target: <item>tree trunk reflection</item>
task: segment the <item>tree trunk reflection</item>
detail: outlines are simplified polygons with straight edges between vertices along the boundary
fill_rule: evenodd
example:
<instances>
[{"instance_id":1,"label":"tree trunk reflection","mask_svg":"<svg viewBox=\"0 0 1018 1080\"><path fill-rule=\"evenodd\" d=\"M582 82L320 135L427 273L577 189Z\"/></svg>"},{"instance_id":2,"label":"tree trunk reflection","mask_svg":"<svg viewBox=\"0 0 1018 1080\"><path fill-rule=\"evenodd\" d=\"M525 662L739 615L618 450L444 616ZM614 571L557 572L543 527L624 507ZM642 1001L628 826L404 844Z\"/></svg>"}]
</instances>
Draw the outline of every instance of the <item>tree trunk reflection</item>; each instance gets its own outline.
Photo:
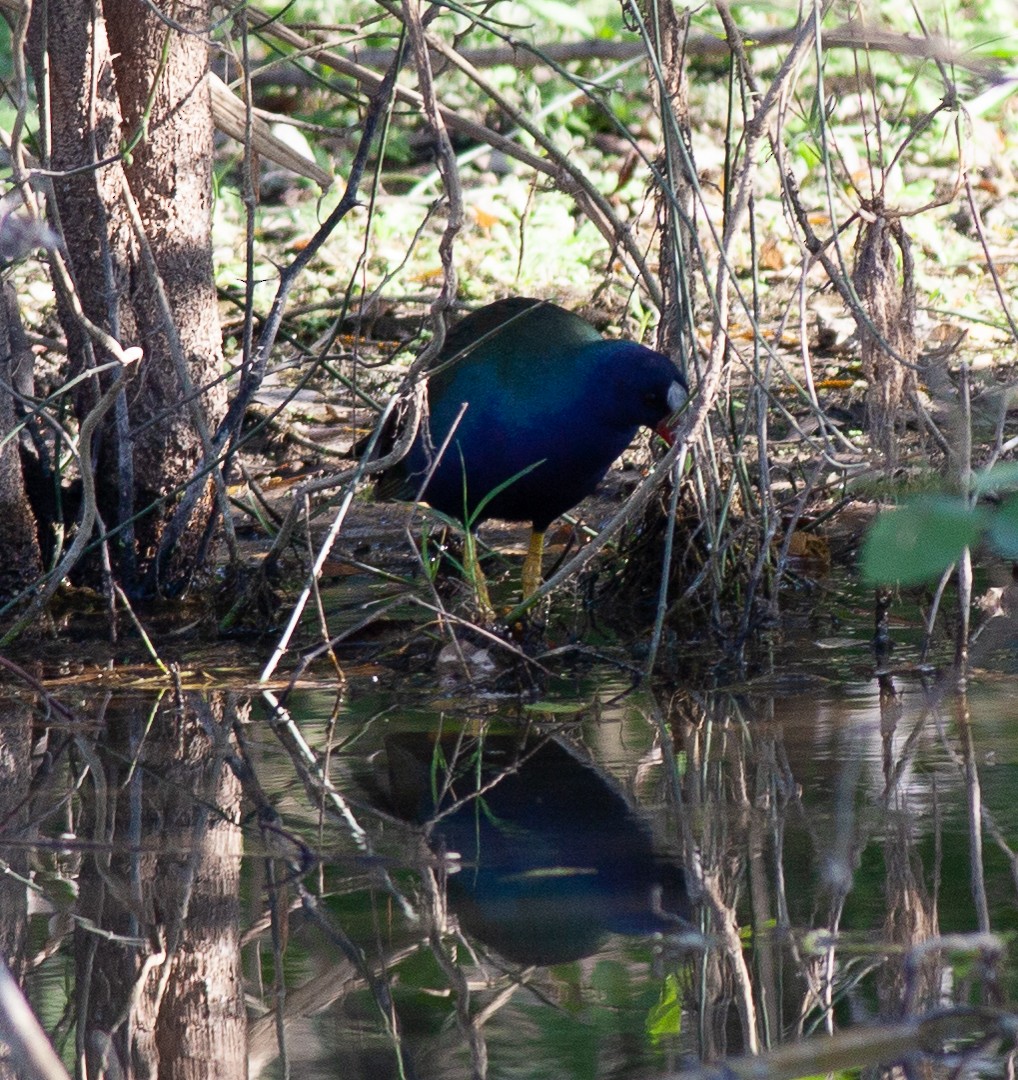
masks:
<instances>
[{"instance_id":1,"label":"tree trunk reflection","mask_svg":"<svg viewBox=\"0 0 1018 1080\"><path fill-rule=\"evenodd\" d=\"M82 840L95 846L82 861L79 909L86 920L74 932L78 997L78 1058L86 1062L88 1075L219 1080L246 1077L246 1025L239 949L240 785L225 761L230 735L222 720L222 701L187 692L176 699L164 698L151 710L145 699L108 701L102 745L94 748L79 739L78 748L89 770L83 788Z\"/></svg>"}]
</instances>

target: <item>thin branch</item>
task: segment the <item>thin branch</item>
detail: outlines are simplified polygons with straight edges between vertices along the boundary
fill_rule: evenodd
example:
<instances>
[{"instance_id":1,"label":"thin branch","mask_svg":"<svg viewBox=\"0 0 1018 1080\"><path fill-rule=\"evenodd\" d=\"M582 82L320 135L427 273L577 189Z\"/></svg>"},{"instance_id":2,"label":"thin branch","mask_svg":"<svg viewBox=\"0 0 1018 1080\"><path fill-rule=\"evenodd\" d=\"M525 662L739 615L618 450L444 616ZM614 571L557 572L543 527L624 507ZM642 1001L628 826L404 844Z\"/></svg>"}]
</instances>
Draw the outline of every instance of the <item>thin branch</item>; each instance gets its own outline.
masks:
<instances>
[{"instance_id":1,"label":"thin branch","mask_svg":"<svg viewBox=\"0 0 1018 1080\"><path fill-rule=\"evenodd\" d=\"M996 82L1006 77L1000 64L973 55L970 49L958 45L939 35L916 37L887 30L860 22L847 22L824 33L823 46L825 50L866 48L920 60L933 60L938 63L963 69ZM587 40L569 43L530 43L506 36L506 46L460 50L459 55L475 68L486 68L509 65L521 71L544 65L556 65L576 61L605 60L618 62L645 55L643 42L619 40ZM683 42L683 51L688 57L726 58L732 52L732 40L709 33L690 34ZM760 50L794 43L797 35L796 27L754 29L745 48ZM381 48L350 49L351 57L364 68L386 70L392 61L393 50Z\"/></svg>"},{"instance_id":2,"label":"thin branch","mask_svg":"<svg viewBox=\"0 0 1018 1080\"><path fill-rule=\"evenodd\" d=\"M52 597L62 581L72 570L84 553L91 538L97 512L94 474L91 465L92 439L102 418L115 401L127 380L127 366L141 358L142 350L136 347L120 351L122 357L121 368L112 383L80 425L77 450L82 488L82 504L81 515L73 543L22 616L0 640L0 646L9 645L30 625Z\"/></svg>"},{"instance_id":3,"label":"thin branch","mask_svg":"<svg viewBox=\"0 0 1018 1080\"><path fill-rule=\"evenodd\" d=\"M155 564L157 574L166 563L184 531L190 527L191 518L202 492L208 472L221 466L227 472L246 411L261 384L283 317L290 292L298 279L339 223L359 203L358 192L378 124L384 115L395 81L395 67L381 82L365 116L359 146L350 167L347 185L340 201L306 246L281 273L275 298L265 322L249 368L242 377L240 386L211 442L210 451L195 470L175 513L164 532Z\"/></svg>"}]
</instances>

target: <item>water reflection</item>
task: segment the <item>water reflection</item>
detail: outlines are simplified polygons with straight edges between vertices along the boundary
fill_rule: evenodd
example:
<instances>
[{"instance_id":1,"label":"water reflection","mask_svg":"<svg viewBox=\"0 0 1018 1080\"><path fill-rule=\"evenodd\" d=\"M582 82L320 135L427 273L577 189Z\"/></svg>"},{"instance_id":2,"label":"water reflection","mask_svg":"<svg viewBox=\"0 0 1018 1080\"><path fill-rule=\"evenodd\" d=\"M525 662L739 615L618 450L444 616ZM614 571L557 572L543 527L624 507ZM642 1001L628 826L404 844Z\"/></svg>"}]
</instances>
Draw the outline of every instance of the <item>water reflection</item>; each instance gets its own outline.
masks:
<instances>
[{"instance_id":1,"label":"water reflection","mask_svg":"<svg viewBox=\"0 0 1018 1080\"><path fill-rule=\"evenodd\" d=\"M581 756L579 749L558 738L487 733L479 737L447 736L438 740L424 732L402 732L385 737L389 808L405 819L426 826L432 850L455 857L459 868L447 877L448 898L464 929L511 961L528 964L556 964L594 954L608 932L637 935L678 930L690 911L683 869L657 853L650 830L609 775Z\"/></svg>"},{"instance_id":2,"label":"water reflection","mask_svg":"<svg viewBox=\"0 0 1018 1080\"><path fill-rule=\"evenodd\" d=\"M1017 753L1013 684L984 683L970 698L930 695L920 683L898 679L798 697L676 693L665 703L650 694L582 696L566 737L534 730L533 713L517 701L490 703L486 726L476 720L485 702L406 703L368 681L292 694L289 717L248 711L224 692L149 696L74 691L74 709L42 695L4 703L0 737L0 936L5 958L66 1061L91 1076L170 1075L179 1066L206 1077L280 1076L299 1067L302 1077L573 1077L672 1075L683 1058L714 1060L874 1019L910 1022L964 1002L1010 1009L1016 977L1001 944L1016 929ZM696 883L701 948L680 953L669 933L689 911L686 880ZM356 798L374 763L382 768L394 821ZM644 935L665 930L662 947ZM446 898L459 918L445 919Z\"/></svg>"}]
</instances>

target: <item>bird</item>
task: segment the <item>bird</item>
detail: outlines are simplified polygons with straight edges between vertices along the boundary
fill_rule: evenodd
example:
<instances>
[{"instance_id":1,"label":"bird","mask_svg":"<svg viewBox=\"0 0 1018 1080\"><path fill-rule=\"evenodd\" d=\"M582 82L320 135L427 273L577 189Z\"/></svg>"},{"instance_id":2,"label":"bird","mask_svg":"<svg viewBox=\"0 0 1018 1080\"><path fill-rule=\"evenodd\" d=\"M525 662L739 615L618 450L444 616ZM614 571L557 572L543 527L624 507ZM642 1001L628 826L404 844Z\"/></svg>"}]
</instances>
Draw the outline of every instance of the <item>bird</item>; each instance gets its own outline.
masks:
<instances>
[{"instance_id":1,"label":"bird","mask_svg":"<svg viewBox=\"0 0 1018 1080\"><path fill-rule=\"evenodd\" d=\"M456 852L461 870L447 877L447 896L462 928L515 963L549 965L581 959L598 951L607 933L645 935L688 930L693 908L685 872L656 842L648 822L611 773L599 767L578 743L533 729L499 733L483 725L470 731L388 730L373 773L357 781L374 804L399 819L426 827L427 844L443 859Z\"/></svg>"},{"instance_id":2,"label":"bird","mask_svg":"<svg viewBox=\"0 0 1018 1080\"><path fill-rule=\"evenodd\" d=\"M634 342L604 339L586 319L546 300L512 296L489 304L466 316L448 331L442 350L429 369L426 416L406 456L379 476L376 486L377 497L427 502L435 510L464 524L469 544L476 527L489 518L531 523L531 537L522 572L522 597L530 597L540 586L544 536L550 524L593 492L641 426L657 430L670 444L675 416L689 398L684 376L668 357ZM396 432L388 432L387 443L391 446Z\"/></svg>"}]
</instances>

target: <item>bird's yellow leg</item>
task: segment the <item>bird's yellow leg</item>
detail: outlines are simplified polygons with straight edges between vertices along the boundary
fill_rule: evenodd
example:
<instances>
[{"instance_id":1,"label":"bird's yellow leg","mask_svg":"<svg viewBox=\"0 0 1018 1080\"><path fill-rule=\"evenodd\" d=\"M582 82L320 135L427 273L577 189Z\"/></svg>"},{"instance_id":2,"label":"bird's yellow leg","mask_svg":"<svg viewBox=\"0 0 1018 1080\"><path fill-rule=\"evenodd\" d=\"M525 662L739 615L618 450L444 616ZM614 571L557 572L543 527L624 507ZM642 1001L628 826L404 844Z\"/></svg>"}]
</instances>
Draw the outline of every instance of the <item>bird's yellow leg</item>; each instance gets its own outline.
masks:
<instances>
[{"instance_id":1,"label":"bird's yellow leg","mask_svg":"<svg viewBox=\"0 0 1018 1080\"><path fill-rule=\"evenodd\" d=\"M486 617L494 613L487 587L486 579L478 557L476 538L472 532L467 531L464 538L464 571L466 579L473 589L477 602L482 614Z\"/></svg>"},{"instance_id":2,"label":"bird's yellow leg","mask_svg":"<svg viewBox=\"0 0 1018 1080\"><path fill-rule=\"evenodd\" d=\"M522 590L523 598L526 599L538 590L542 582L542 562L545 533L533 530L530 537L529 548L522 568Z\"/></svg>"}]
</instances>

